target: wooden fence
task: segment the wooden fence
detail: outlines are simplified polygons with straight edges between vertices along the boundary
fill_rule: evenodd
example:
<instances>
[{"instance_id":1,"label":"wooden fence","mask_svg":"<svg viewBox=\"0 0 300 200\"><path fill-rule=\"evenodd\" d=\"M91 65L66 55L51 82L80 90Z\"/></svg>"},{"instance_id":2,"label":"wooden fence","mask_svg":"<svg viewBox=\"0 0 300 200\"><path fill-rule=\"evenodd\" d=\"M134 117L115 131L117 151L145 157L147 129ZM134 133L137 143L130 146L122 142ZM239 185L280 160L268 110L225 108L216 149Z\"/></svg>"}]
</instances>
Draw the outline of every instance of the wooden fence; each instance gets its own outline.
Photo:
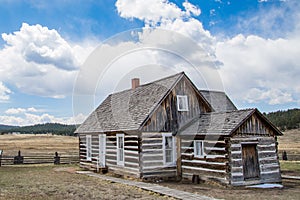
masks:
<instances>
[{"instance_id":1,"label":"wooden fence","mask_svg":"<svg viewBox=\"0 0 300 200\"><path fill-rule=\"evenodd\" d=\"M45 156L39 155L27 155L29 156L24 155L23 157L22 155L22 164L50 164L50 163L54 164L55 160L57 161L57 158L54 154L53 156L49 155L43 155ZM59 156L59 164L72 164L79 163L79 156L73 155L62 155L64 156ZM12 165L16 164L16 160L15 157L17 156L7 156L4 155L0 156L0 166L7 165Z\"/></svg>"}]
</instances>

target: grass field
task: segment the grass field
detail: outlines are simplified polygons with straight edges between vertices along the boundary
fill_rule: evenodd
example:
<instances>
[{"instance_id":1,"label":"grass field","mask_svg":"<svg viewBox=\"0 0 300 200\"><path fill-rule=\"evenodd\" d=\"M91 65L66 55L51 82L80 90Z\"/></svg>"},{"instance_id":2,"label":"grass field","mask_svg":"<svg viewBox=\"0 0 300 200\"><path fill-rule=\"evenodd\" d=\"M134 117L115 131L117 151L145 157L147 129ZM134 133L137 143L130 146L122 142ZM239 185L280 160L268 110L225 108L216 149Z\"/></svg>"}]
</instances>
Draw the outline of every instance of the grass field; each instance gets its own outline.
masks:
<instances>
[{"instance_id":1,"label":"grass field","mask_svg":"<svg viewBox=\"0 0 300 200\"><path fill-rule=\"evenodd\" d=\"M76 165L52 166L54 165L21 165L19 166L8 166L0 167L0 200L15 200L19 199L26 200L70 199L74 200L96 199L116 199L120 200L125 199L171 199L164 196L154 193L135 188L135 187L128 186L101 180L94 177L89 177L85 175L77 174L74 172L79 169Z\"/></svg>"},{"instance_id":2,"label":"grass field","mask_svg":"<svg viewBox=\"0 0 300 200\"><path fill-rule=\"evenodd\" d=\"M60 156L67 155L78 155L78 138L76 137L41 134L32 135L34 134L17 134L13 135L0 135L0 149L4 150L4 155L9 156L16 156L19 150L21 151L22 155L27 156L36 155L34 156L45 155L49 155L53 156L55 152L58 152Z\"/></svg>"},{"instance_id":3,"label":"grass field","mask_svg":"<svg viewBox=\"0 0 300 200\"><path fill-rule=\"evenodd\" d=\"M76 165L69 166L65 165L56 166L50 165L22 165L20 166L4 166L0 167L0 199L98 199L166 199L167 197L162 196L139 189L105 181L83 175L73 173L80 168ZM43 135L0 135L0 149L3 149L5 155L16 156L19 149L22 151L22 155L52 155L57 151L61 155L78 155L78 137ZM166 186L190 192L193 192L217 198L226 199L260 199L299 199L300 195L300 181L283 180L284 189L257 189L235 188L227 188L219 185L203 184L186 184L173 182L159 183ZM300 154L300 134L299 130L293 130L285 132L284 136L279 137L279 151L285 150L289 153ZM281 161L281 168L283 174L300 176L300 161Z\"/></svg>"},{"instance_id":4,"label":"grass field","mask_svg":"<svg viewBox=\"0 0 300 200\"><path fill-rule=\"evenodd\" d=\"M279 155L281 158L281 152L285 150L287 153L289 159L289 154L291 159L298 160L300 161L300 130L296 129L294 130L285 131L283 136L278 137L278 139L279 147L278 145L279 151Z\"/></svg>"}]
</instances>

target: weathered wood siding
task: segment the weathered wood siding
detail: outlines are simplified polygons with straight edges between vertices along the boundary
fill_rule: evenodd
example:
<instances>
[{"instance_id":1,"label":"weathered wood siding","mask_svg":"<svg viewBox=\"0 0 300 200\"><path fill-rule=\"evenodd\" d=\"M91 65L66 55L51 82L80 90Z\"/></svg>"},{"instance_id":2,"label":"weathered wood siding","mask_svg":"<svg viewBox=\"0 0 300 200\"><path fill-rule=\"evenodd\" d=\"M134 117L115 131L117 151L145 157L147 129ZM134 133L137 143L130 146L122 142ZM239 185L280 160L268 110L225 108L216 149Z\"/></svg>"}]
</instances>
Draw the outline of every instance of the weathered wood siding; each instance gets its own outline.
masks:
<instances>
[{"instance_id":1,"label":"weathered wood siding","mask_svg":"<svg viewBox=\"0 0 300 200\"><path fill-rule=\"evenodd\" d=\"M236 130L236 134L242 135L247 134L263 135L270 136L268 135L274 136L275 134L272 130L270 126L260 120L260 117L256 114L255 113L245 122Z\"/></svg>"},{"instance_id":2,"label":"weathered wood siding","mask_svg":"<svg viewBox=\"0 0 300 200\"><path fill-rule=\"evenodd\" d=\"M272 130L269 125L260 120L260 117L255 114L241 125L234 135L229 141L230 173L230 181L232 185L246 185L260 183L277 182L281 182L280 168L277 149L277 142L274 136L275 134ZM242 148L243 144L252 144L256 145L256 149L257 153L259 168L259 177L255 180L248 180L244 177L244 173L242 155Z\"/></svg>"},{"instance_id":3,"label":"weathered wood siding","mask_svg":"<svg viewBox=\"0 0 300 200\"><path fill-rule=\"evenodd\" d=\"M138 135L128 135L124 134L124 166L117 165L117 153L116 134L111 134L106 136L106 166L109 172L112 172L116 174L135 177L140 179L139 156L139 142ZM86 143L85 138L86 138L84 134L80 134L80 166L87 169L92 170L97 170L97 161L99 154L99 134L92 134L92 161L87 161L86 156Z\"/></svg>"},{"instance_id":4,"label":"weathered wood siding","mask_svg":"<svg viewBox=\"0 0 300 200\"><path fill-rule=\"evenodd\" d=\"M216 137L213 138L196 136L195 138L181 138L181 158L182 174L182 178L191 180L193 176L199 176L200 179L205 180L211 179L219 181L223 183L228 183L228 158L227 147L224 138L220 138ZM204 140L204 151L206 155L203 157L194 157L194 140Z\"/></svg>"},{"instance_id":5,"label":"weathered wood siding","mask_svg":"<svg viewBox=\"0 0 300 200\"><path fill-rule=\"evenodd\" d=\"M87 160L87 155L86 138L86 134L80 134L79 137L79 141L80 159L80 167L91 170L96 170L97 168L97 161L99 142L99 138L98 134L89 134L87 135L91 135L91 144L92 160L90 161Z\"/></svg>"},{"instance_id":6,"label":"weathered wood siding","mask_svg":"<svg viewBox=\"0 0 300 200\"><path fill-rule=\"evenodd\" d=\"M125 133L124 138L124 166L121 166L117 165L117 152L116 135L111 135L107 136L106 151L106 164L108 168L108 171L121 175L132 176L138 178L140 178L139 157L139 142L138 135L126 135Z\"/></svg>"},{"instance_id":7,"label":"weathered wood siding","mask_svg":"<svg viewBox=\"0 0 300 200\"><path fill-rule=\"evenodd\" d=\"M230 179L230 183L233 185L244 185L264 183L273 182L281 182L280 167L276 147L276 142L274 137L268 136L246 136L242 137L232 137L229 142L230 146L229 151ZM257 179L249 180L245 179L243 170L242 149L243 144L252 144L256 144L257 156L258 154L259 171L260 175Z\"/></svg>"},{"instance_id":8,"label":"weathered wood siding","mask_svg":"<svg viewBox=\"0 0 300 200\"><path fill-rule=\"evenodd\" d=\"M152 178L176 177L176 166L166 166L164 165L163 154L163 138L161 133L155 133L145 132L141 134L141 140L140 147L141 151L140 156L141 174L141 178L145 179Z\"/></svg>"},{"instance_id":9,"label":"weathered wood siding","mask_svg":"<svg viewBox=\"0 0 300 200\"><path fill-rule=\"evenodd\" d=\"M171 132L176 133L178 129L184 125L191 120L200 115L200 113L205 112L208 110L200 96L197 93L187 78L182 78L170 93L160 105L158 108L148 120L142 129L142 131L153 132ZM188 111L177 111L177 95L187 95L188 101Z\"/></svg>"}]
</instances>

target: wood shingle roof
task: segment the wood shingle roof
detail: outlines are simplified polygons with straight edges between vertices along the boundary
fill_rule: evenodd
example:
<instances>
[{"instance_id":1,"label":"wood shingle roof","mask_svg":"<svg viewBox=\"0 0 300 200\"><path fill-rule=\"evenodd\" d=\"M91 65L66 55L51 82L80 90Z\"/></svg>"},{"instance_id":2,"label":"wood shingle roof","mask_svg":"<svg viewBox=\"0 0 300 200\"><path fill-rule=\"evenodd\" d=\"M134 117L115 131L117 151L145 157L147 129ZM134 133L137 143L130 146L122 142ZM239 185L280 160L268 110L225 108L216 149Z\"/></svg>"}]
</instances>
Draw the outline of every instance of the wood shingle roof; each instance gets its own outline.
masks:
<instances>
[{"instance_id":1,"label":"wood shingle roof","mask_svg":"<svg viewBox=\"0 0 300 200\"><path fill-rule=\"evenodd\" d=\"M153 82L148 84L142 85L135 89L131 89L109 95L88 117L78 128L75 133L111 132L115 131L138 130L141 125L150 113L154 110L164 97L185 74L182 72Z\"/></svg>"},{"instance_id":2,"label":"wood shingle roof","mask_svg":"<svg viewBox=\"0 0 300 200\"><path fill-rule=\"evenodd\" d=\"M200 92L210 104L213 108L215 112L230 111L237 110L237 108L236 107L225 93L225 92L218 91L200 90Z\"/></svg>"},{"instance_id":3,"label":"wood shingle roof","mask_svg":"<svg viewBox=\"0 0 300 200\"><path fill-rule=\"evenodd\" d=\"M183 136L184 135L219 135L228 136L234 133L237 128L239 127L254 113L258 114L262 119L264 121L269 124L276 134L277 135L282 135L282 133L266 118L256 109L246 109L242 110L238 110L218 112L213 112L201 114L199 118L194 120L188 124L179 131L179 134Z\"/></svg>"}]
</instances>

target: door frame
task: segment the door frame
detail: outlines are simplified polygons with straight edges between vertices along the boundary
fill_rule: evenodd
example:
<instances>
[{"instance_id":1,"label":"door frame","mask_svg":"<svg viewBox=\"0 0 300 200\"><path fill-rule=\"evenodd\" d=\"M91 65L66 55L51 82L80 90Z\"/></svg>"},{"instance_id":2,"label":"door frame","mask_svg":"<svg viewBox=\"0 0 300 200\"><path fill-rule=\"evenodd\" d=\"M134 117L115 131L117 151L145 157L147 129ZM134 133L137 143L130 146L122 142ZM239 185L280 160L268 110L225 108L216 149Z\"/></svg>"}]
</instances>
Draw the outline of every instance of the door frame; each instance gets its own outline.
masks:
<instances>
[{"instance_id":1,"label":"door frame","mask_svg":"<svg viewBox=\"0 0 300 200\"><path fill-rule=\"evenodd\" d=\"M98 151L99 149L98 161L99 167L105 167L106 163L106 134L99 134L98 139L99 137Z\"/></svg>"}]
</instances>

